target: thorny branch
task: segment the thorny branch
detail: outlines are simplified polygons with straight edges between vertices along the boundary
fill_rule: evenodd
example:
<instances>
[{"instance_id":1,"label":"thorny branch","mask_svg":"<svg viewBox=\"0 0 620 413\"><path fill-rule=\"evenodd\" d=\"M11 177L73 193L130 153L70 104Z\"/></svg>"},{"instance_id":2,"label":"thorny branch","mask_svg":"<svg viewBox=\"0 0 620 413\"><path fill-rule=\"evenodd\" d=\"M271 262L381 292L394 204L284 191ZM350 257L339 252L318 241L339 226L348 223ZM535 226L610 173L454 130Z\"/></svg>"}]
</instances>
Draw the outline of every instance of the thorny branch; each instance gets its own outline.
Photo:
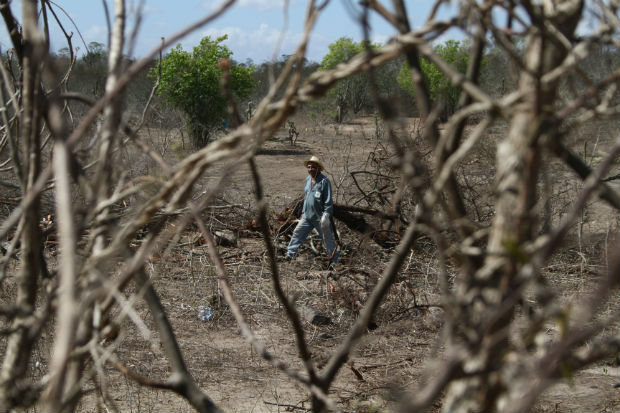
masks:
<instances>
[{"instance_id":1,"label":"thorny branch","mask_svg":"<svg viewBox=\"0 0 620 413\"><path fill-rule=\"evenodd\" d=\"M235 1L226 1L218 10L165 40L148 55L125 68L125 1L115 0L105 94L94 102L66 90L75 60L71 39L55 12L56 2L42 1L42 30L38 25L37 1L22 1L24 24L17 23L9 1L0 0L0 11L11 40L20 78L14 76L9 58L0 65L3 82L0 151L8 144L11 164L21 192L20 200L0 226L0 238L14 237L3 250L1 284L6 284L9 262L17 255L21 263L15 304L1 308L6 349L0 372L0 404L8 409L34 406L40 392L46 410L74 410L84 391L81 386L90 375L97 376L102 395L112 407L102 367L109 360L129 378L142 385L175 391L200 412L220 411L215 401L198 386L188 367L154 283L146 271L149 258L156 250L168 255L189 223L194 221L204 237L218 276L218 285L242 333L261 356L286 375L306 387L312 398L312 411L339 410L331 396L337 376L395 284L421 233L430 235L437 250L445 324L441 339L446 348L443 364L416 394L405 394L403 408L425 410L441 399L446 410L528 410L566 364L575 371L619 351L618 340L602 334L615 320L600 317L601 304L613 298L618 286L618 257L613 258L599 286L570 318L570 325L550 347L533 350L510 341L510 331L522 302L534 300L540 314L530 320L529 329L515 340L524 342L542 332L543 325L562 314L555 293L545 290L544 266L560 249L575 222L597 194L618 211L620 201L611 184L604 182L620 152L617 139L594 167L581 160L565 137L574 123L618 115L617 67L596 80L581 68L595 43L617 51L619 26L616 1L600 4L600 26L593 34L577 35L575 29L584 16L584 2L577 0L553 2L459 2L451 18L436 20L443 3L437 0L424 25L412 31L404 1L393 0L392 10L375 0L365 2L364 23L368 25L367 12L375 11L398 32L384 47L366 51L331 70L317 72L303 79L303 63L314 25L328 2L309 2L302 39L248 122L244 124L227 84L229 72L224 71L223 84L236 125L228 134L172 165L137 136L157 85L156 81L137 127L131 128L121 114L123 95L134 77L168 46L222 15ZM388 213L370 208L349 210L393 221L402 211L396 207L411 189L408 226L354 322L322 370L314 364L305 328L293 302L284 291L255 160L256 152L301 106L322 97L341 80L376 69L404 58L410 66L416 106L424 126L421 133L435 158L429 160L400 138L394 119L384 119L396 157L394 210ZM292 328L304 372L293 369L256 339L234 297L222 258L201 213L221 189L236 166L248 163L256 192L256 207L274 290ZM147 303L172 373L165 382L142 377L99 347L106 320L120 307L117 322L130 317L147 342L153 338L133 305L139 297ZM493 215L487 222L475 222L455 171L479 148L499 121L508 123L508 134L497 138L494 176ZM549 150L580 175L583 186L559 220L545 233L536 233L539 201L550 194L540 193L541 168ZM484 47L491 43L519 77L514 89L497 98L481 82ZM47 308L55 314L56 334L48 375L22 387L32 357L33 343L48 322ZM441 103L432 100L421 61L431 62L461 94L457 107L440 129L437 112ZM128 179L115 161L123 134L161 167L163 177L142 176ZM50 281L40 229L42 198L46 189L52 190L60 256ZM433 42L454 28L472 40L467 73L462 73L433 48ZM70 65L62 76L54 71L49 53L48 11L61 27L69 47ZM102 121L92 177L76 169L79 147L99 117ZM225 176L197 200L194 188L210 167L226 160ZM566 102L558 95L562 80L574 74L585 84L580 95ZM69 100L87 101L88 111L71 129ZM157 187L140 205L122 206L144 186L157 181ZM378 112L388 114L374 77L371 86ZM359 181L361 173L351 173L351 179L371 204ZM54 137L53 154L41 139L46 133ZM74 198L83 197L86 211L78 211ZM498 23L494 13L507 17L505 26ZM136 244L139 234L147 227L149 233ZM132 280L136 285L136 293L126 288ZM453 270L459 275L452 281L447 274ZM166 220L177 217L167 229ZM583 344L595 337L589 349Z\"/></svg>"}]
</instances>

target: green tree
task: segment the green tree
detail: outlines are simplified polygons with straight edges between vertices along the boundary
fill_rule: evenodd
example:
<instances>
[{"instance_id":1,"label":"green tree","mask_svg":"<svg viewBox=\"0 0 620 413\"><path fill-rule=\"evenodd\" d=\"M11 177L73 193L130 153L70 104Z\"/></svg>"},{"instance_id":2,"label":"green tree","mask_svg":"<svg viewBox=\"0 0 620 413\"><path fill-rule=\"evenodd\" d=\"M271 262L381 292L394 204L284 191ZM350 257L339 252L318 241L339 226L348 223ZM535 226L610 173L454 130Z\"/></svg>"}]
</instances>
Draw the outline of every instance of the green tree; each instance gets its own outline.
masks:
<instances>
[{"instance_id":1,"label":"green tree","mask_svg":"<svg viewBox=\"0 0 620 413\"><path fill-rule=\"evenodd\" d=\"M421 66L424 77L431 99L439 105L440 111L440 117L444 120L455 112L461 91L460 87L453 85L446 75L433 63L425 57L421 61ZM469 48L467 44L454 40L447 40L444 44L436 45L434 48L435 53L457 70L462 73L466 73L469 60ZM405 59L398 75L397 80L401 87L414 96L414 90L410 73L410 67ZM486 65L486 58L483 62L483 70Z\"/></svg>"},{"instance_id":2,"label":"green tree","mask_svg":"<svg viewBox=\"0 0 620 413\"><path fill-rule=\"evenodd\" d=\"M368 74L364 73L349 77L338 82L335 87L328 92L328 96L335 99L337 107L337 113L336 118L338 123L342 122L344 114L350 109L356 113L370 105L371 101L368 85ZM375 49L381 45L375 44L370 44L365 41L355 42L350 37L341 37L335 42L329 45L329 52L323 58L321 62L320 68L324 70L331 70L339 64L346 62L356 55L370 47Z\"/></svg>"},{"instance_id":3,"label":"green tree","mask_svg":"<svg viewBox=\"0 0 620 413\"><path fill-rule=\"evenodd\" d=\"M228 36L223 36L213 40L209 37L203 38L198 46L194 47L191 53L183 50L180 44L170 51L162 61L161 70L161 80L158 92L165 100L167 104L183 111L186 117L185 124L195 146L200 147L207 144L214 131L222 127L226 120L226 112L227 102L220 89L220 80L223 69L217 66L221 59L230 59L232 52L225 46L221 44ZM242 100L249 96L254 86L252 75L254 68L241 65L232 65L230 69L230 87L235 99ZM155 76L155 68L150 75Z\"/></svg>"}]
</instances>

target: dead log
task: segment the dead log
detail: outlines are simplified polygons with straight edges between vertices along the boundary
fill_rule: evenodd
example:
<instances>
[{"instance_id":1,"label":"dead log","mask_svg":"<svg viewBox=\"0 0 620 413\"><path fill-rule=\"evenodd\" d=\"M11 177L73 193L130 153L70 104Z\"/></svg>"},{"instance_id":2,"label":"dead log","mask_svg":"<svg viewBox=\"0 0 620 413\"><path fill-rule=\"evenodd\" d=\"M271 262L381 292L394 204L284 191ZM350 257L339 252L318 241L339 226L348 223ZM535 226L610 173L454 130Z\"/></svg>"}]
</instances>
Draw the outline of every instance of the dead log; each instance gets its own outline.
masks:
<instances>
[{"instance_id":1,"label":"dead log","mask_svg":"<svg viewBox=\"0 0 620 413\"><path fill-rule=\"evenodd\" d=\"M354 206L338 204L334 204L334 209L342 210L353 213L361 213L367 215L375 216L376 217L394 222L399 218L398 214L394 213L389 213L379 210L371 208L366 208Z\"/></svg>"},{"instance_id":2,"label":"dead log","mask_svg":"<svg viewBox=\"0 0 620 413\"><path fill-rule=\"evenodd\" d=\"M349 212L350 207L339 205L334 205L334 218L345 224L349 228L364 235L366 235L376 243L385 249L394 248L398 243L400 238L399 234L392 231L387 231L382 229L378 229L368 222L362 214ZM376 210L365 210L374 212L374 215L380 216ZM353 207L354 210L361 210L363 209ZM386 213L380 213L384 215Z\"/></svg>"},{"instance_id":3,"label":"dead log","mask_svg":"<svg viewBox=\"0 0 620 413\"><path fill-rule=\"evenodd\" d=\"M234 232L229 230L224 230L222 231L215 231L214 234L216 241L217 245L224 246L233 247L237 247L237 238Z\"/></svg>"},{"instance_id":4,"label":"dead log","mask_svg":"<svg viewBox=\"0 0 620 413\"><path fill-rule=\"evenodd\" d=\"M394 248L399 242L400 236L397 232L385 230L377 228L367 221L364 215L374 216L378 218L395 222L398 218L397 214L383 212L379 210L345 205L335 204L333 218L342 222L350 229L367 236L376 243L385 249ZM281 212L277 216L279 226L277 234L288 234L292 232L296 225L295 221L301 217L303 206L303 196L299 196L293 201ZM337 236L337 230L333 232Z\"/></svg>"},{"instance_id":5,"label":"dead log","mask_svg":"<svg viewBox=\"0 0 620 413\"><path fill-rule=\"evenodd\" d=\"M300 218L302 213L304 196L299 196L294 200L281 212L276 216L279 226L276 234L287 234L292 233L296 225L296 220Z\"/></svg>"},{"instance_id":6,"label":"dead log","mask_svg":"<svg viewBox=\"0 0 620 413\"><path fill-rule=\"evenodd\" d=\"M302 306L302 314L305 319L312 324L318 326L331 324L331 318L307 306Z\"/></svg>"}]
</instances>

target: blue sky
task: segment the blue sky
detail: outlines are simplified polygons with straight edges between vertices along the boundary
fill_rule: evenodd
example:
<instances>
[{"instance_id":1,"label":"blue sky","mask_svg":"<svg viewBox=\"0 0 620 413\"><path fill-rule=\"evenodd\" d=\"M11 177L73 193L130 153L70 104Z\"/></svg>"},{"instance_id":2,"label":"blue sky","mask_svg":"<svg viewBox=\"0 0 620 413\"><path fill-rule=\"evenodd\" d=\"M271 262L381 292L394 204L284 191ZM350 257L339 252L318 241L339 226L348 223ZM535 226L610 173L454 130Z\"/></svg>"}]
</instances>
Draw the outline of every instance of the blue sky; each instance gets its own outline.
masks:
<instances>
[{"instance_id":1,"label":"blue sky","mask_svg":"<svg viewBox=\"0 0 620 413\"><path fill-rule=\"evenodd\" d=\"M288 23L286 27L283 9L284 0L238 0L233 7L217 20L184 38L180 42L185 50L189 50L205 36L215 37L227 34L229 38L224 44L232 50L234 59L241 62L251 59L256 63L261 63L274 57L292 53L303 33L303 20L307 5L307 0L289 0ZM159 45L161 36L167 37L212 12L223 0L145 0L141 28L138 36L134 55L140 57ZM331 0L326 9L320 17L309 44L308 59L319 62L328 51L328 45L344 35L358 41L364 38L350 11L351 7L359 10L356 0ZM74 32L73 43L82 53L85 48L77 33L78 28L86 44L97 42L107 45L107 28L102 0L53 0L54 4L61 7L71 18L75 24L59 9L58 14L67 30ZM415 26L422 25L433 2L426 0L406 0L411 22ZM396 31L376 15L372 22L375 28L371 35L372 42L385 43ZM52 33L52 50L56 51L65 46L62 34L55 29ZM5 51L10 46L8 35L3 27L0 36L0 44ZM21 15L21 0L12 0L12 11L19 19ZM140 1L127 0L128 15L133 16ZM106 0L111 13L113 13L113 0ZM282 34L282 42L277 52L275 47Z\"/></svg>"}]
</instances>

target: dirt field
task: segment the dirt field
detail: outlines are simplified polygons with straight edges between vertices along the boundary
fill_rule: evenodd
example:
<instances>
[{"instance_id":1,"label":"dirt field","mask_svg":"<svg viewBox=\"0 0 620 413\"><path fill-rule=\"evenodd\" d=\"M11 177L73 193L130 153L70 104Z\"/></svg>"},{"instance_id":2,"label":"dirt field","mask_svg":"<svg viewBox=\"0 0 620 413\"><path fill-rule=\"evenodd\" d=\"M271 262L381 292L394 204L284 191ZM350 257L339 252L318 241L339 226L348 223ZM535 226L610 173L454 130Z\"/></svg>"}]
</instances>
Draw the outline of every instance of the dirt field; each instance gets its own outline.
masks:
<instances>
[{"instance_id":1,"label":"dirt field","mask_svg":"<svg viewBox=\"0 0 620 413\"><path fill-rule=\"evenodd\" d=\"M226 411L263 412L306 411L310 406L308 393L253 351L240 332L228 308L219 296L215 272L196 228L189 228L172 252L152 259L150 272L175 331L187 363L196 380L215 402ZM422 239L410 257L389 297L376 316L373 327L356 348L346 367L339 374L330 394L341 410L354 412L395 410L399 392L415 389L427 371L431 372L442 366L428 366L428 360L441 356L442 348L437 345L442 323L439 296L436 257L431 243ZM326 271L326 257L314 255L307 242L296 261L280 263L281 276L288 295L294 297L298 310L311 309L327 317L324 323L314 324L304 318L305 332L317 366L321 366L347 333L364 301L386 264L387 251L338 224L345 265L335 271ZM238 247L220 247L238 301L251 327L270 352L293 368L302 369L291 327L273 291L265 250L258 234L243 227L243 223L251 226L254 211L249 208L254 198L249 168L243 166L232 176L218 203L226 208L213 211L208 223L215 230L229 229L238 235ZM326 126L321 129L298 127L301 133L296 145L292 147L285 139L286 131L264 146L257 161L272 219L300 194L306 173L302 164L312 153L324 160L335 190L335 202L352 203L358 191L346 176L352 171L365 170L372 155L380 152L372 118L338 127ZM620 390L613 386L620 381L620 369L612 359L577 373L565 382L550 387L535 407L539 412L620 411ZM110 393L126 395L113 400L121 411L159 412L192 410L188 404L170 392L141 388L110 366L107 371ZM130 333L116 341L120 361L136 360L129 367L152 380L165 379L168 369L160 349L147 343L143 333L127 322ZM567 300L575 300L591 289L596 266L589 256L585 267L580 254L567 252L562 272L549 269L550 282L562 291ZM592 205L596 218L589 221L584 231L590 238L605 239L605 223L618 226L618 217L610 209ZM221 173L220 169L209 170L203 183L207 188ZM213 315L207 320L198 319L198 306L209 307ZM83 405L89 412L98 406L93 395ZM606 311L619 313L619 304L617 299ZM557 331L556 327L548 326L550 340ZM286 238L280 237L274 241L281 246L286 245ZM138 302L138 311L145 311Z\"/></svg>"}]
</instances>

